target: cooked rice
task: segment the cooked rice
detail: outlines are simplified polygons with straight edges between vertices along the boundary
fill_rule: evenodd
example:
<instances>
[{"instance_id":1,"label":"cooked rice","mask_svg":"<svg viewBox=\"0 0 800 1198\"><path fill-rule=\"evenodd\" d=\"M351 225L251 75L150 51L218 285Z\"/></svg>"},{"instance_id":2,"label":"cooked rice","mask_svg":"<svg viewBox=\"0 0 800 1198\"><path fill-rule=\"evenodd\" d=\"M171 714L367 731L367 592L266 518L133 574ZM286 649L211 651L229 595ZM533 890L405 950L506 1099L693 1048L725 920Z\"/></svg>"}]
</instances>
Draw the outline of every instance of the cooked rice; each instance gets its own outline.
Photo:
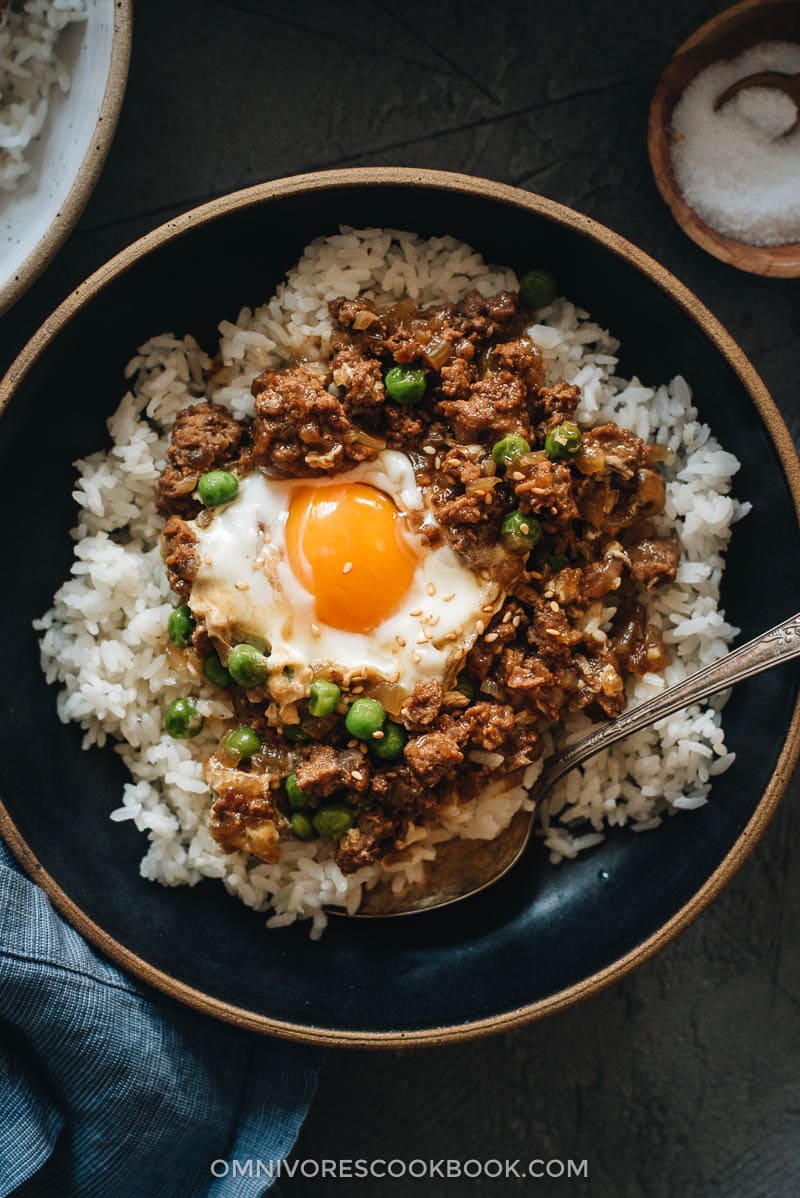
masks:
<instances>
[{"instance_id":1,"label":"cooked rice","mask_svg":"<svg viewBox=\"0 0 800 1198\"><path fill-rule=\"evenodd\" d=\"M87 19L85 0L26 0L21 6L0 5L0 190L12 192L32 167L26 155L30 145L40 134L46 121L53 87L57 86L63 93L69 89L69 74L55 52L61 32L70 24Z\"/></svg>"},{"instance_id":2,"label":"cooked rice","mask_svg":"<svg viewBox=\"0 0 800 1198\"><path fill-rule=\"evenodd\" d=\"M201 735L188 743L163 734L163 711L173 699L198 685L166 655L164 632L173 601L160 554L161 520L155 512L157 485L176 412L209 394L240 416L252 413L251 379L264 368L327 351L332 329L326 303L335 296L365 294L383 304L407 296L424 304L457 300L473 287L485 295L518 285L513 272L488 267L477 253L451 238L422 239L410 233L344 229L339 235L314 241L267 305L220 324L220 369L207 388L203 373L210 361L191 336L162 335L147 342L126 369L131 388L108 423L112 446L76 463L80 475L73 495L80 508L71 578L57 591L52 609L40 620L42 661L48 680L62 684L57 701L60 718L82 724L85 748L112 740L133 777L112 820L132 820L150 839L141 874L170 886L215 876L252 908L271 911L269 927L311 918L313 937L322 933L329 903L355 912L364 886L384 877L396 888L421 879L439 841L452 837L492 838L529 802L526 792L541 768L530 767L522 784L509 789L500 781L470 803L447 811L434 829L411 828L405 861L342 875L329 844L288 842L278 865L258 862L242 853L226 854L207 831L210 794L202 776L202 755L217 744L232 710L218 690L202 683L197 707L207 719ZM655 390L614 376L617 343L573 304L563 298L541 312L531 334L545 355L551 380L566 379L583 389L578 419L591 424L610 420L671 448L664 523L680 537L683 559L676 582L649 597L649 618L661 627L673 657L664 675L630 682L629 701L638 702L724 654L735 632L719 609L719 588L731 525L750 508L730 496L731 479L739 464L698 420L688 385L681 376ZM538 828L554 863L602 840L604 827L626 825L639 832L658 825L663 815L705 804L712 779L734 761L724 744L719 700L680 713L614 747L565 779L542 811ZM600 612L592 626L600 638L609 612ZM569 732L578 734L587 721L577 720Z\"/></svg>"}]
</instances>

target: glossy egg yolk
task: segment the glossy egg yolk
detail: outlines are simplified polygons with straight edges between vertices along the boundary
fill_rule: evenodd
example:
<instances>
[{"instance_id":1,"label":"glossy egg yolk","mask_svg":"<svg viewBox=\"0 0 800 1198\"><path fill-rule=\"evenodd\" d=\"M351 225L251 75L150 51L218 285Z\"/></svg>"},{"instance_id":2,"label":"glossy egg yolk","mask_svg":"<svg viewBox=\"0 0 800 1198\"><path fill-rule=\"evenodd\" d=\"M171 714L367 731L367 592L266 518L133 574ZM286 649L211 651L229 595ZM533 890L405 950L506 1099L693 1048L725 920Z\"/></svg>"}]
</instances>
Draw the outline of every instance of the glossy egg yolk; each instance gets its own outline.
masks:
<instances>
[{"instance_id":1,"label":"glossy egg yolk","mask_svg":"<svg viewBox=\"0 0 800 1198\"><path fill-rule=\"evenodd\" d=\"M390 498L381 491L361 482L318 487L304 486L294 492L290 501L286 531L286 544L290 565L297 578L314 597L318 619L322 623L345 631L368 633L396 612L409 589L416 566L416 556L402 532L402 516Z\"/></svg>"}]
</instances>

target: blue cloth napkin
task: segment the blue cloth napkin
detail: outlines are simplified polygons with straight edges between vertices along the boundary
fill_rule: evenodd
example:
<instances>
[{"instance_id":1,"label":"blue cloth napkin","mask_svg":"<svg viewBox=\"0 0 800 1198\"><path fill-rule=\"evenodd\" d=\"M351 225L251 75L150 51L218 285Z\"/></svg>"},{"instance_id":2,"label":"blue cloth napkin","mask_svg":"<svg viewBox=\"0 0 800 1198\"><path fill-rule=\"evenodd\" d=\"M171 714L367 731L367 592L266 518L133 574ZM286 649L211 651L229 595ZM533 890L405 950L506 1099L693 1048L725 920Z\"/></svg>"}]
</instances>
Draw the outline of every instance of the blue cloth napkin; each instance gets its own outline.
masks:
<instances>
[{"instance_id":1,"label":"blue cloth napkin","mask_svg":"<svg viewBox=\"0 0 800 1198\"><path fill-rule=\"evenodd\" d=\"M187 1010L143 988L100 956L54 910L44 892L21 873L0 839L0 1195L13 1194L26 1180L25 1193L91 1196L248 1198L263 1194L270 1184L256 1162L278 1161L291 1150L314 1093L320 1050L247 1033Z\"/></svg>"}]
</instances>

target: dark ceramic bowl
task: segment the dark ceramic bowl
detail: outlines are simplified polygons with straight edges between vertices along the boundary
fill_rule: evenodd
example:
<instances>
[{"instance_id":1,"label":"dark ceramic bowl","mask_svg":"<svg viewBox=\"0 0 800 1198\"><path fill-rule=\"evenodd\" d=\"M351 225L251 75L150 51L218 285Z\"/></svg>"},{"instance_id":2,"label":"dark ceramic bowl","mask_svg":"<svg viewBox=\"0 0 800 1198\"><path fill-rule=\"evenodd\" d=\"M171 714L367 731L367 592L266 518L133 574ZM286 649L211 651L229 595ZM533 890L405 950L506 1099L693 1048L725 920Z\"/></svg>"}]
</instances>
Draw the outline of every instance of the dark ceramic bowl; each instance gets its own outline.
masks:
<instances>
[{"instance_id":1,"label":"dark ceramic bowl","mask_svg":"<svg viewBox=\"0 0 800 1198\"><path fill-rule=\"evenodd\" d=\"M140 342L159 331L192 332L211 347L217 322L265 299L308 241L343 224L397 227L463 238L490 259L519 269L545 260L557 270L564 292L622 339L622 372L659 382L683 371L694 388L701 414L742 462L736 492L754 501L754 512L735 529L723 594L729 616L748 639L796 610L800 568L800 465L777 411L752 367L715 319L667 272L620 238L586 218L534 195L475 179L437 173L383 169L341 171L267 184L208 204L171 222L129 248L89 279L40 329L1 385L0 464L8 506L0 734L0 827L24 867L44 886L60 910L93 942L132 973L180 1000L246 1027L303 1040L363 1046L436 1043L507 1028L571 1004L621 976L670 941L719 892L748 854L776 807L798 750L798 668L781 667L737 687L725 712L726 732L737 763L715 783L712 802L641 837L620 832L573 864L553 868L537 844L511 875L486 893L448 909L406 919L367 921L333 919L321 942L311 943L306 925L275 932L213 881L174 891L143 881L137 872L144 841L131 825L109 822L126 774L112 750L81 752L79 729L57 721L54 691L43 682L31 620L45 610L71 563L72 461L106 443L105 422L123 391L122 369Z\"/></svg>"}]
</instances>

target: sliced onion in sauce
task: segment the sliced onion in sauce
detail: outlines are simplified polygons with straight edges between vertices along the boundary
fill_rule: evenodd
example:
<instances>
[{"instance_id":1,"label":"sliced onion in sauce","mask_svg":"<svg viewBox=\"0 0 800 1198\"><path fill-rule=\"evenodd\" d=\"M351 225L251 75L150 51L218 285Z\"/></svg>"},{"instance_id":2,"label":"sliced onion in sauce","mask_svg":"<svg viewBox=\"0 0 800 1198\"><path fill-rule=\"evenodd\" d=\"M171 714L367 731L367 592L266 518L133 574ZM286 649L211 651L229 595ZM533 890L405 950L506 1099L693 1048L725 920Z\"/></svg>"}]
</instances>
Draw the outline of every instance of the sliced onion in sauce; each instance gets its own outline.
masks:
<instances>
[{"instance_id":1,"label":"sliced onion in sauce","mask_svg":"<svg viewBox=\"0 0 800 1198\"><path fill-rule=\"evenodd\" d=\"M376 437L361 429L354 430L353 441L368 448L379 450L383 450L386 446L386 440L383 438Z\"/></svg>"},{"instance_id":2,"label":"sliced onion in sauce","mask_svg":"<svg viewBox=\"0 0 800 1198\"><path fill-rule=\"evenodd\" d=\"M438 370L449 361L453 352L453 348L450 342L444 341L442 338L432 337L423 350L423 358L432 369Z\"/></svg>"},{"instance_id":3,"label":"sliced onion in sauce","mask_svg":"<svg viewBox=\"0 0 800 1198\"><path fill-rule=\"evenodd\" d=\"M377 314L368 310L360 310L357 314L353 321L353 328L358 331L362 331L380 319Z\"/></svg>"},{"instance_id":4,"label":"sliced onion in sauce","mask_svg":"<svg viewBox=\"0 0 800 1198\"><path fill-rule=\"evenodd\" d=\"M465 491L468 496L477 493L485 493L494 489L501 481L499 477L495 476L482 476L481 478L467 482L465 486Z\"/></svg>"}]
</instances>

